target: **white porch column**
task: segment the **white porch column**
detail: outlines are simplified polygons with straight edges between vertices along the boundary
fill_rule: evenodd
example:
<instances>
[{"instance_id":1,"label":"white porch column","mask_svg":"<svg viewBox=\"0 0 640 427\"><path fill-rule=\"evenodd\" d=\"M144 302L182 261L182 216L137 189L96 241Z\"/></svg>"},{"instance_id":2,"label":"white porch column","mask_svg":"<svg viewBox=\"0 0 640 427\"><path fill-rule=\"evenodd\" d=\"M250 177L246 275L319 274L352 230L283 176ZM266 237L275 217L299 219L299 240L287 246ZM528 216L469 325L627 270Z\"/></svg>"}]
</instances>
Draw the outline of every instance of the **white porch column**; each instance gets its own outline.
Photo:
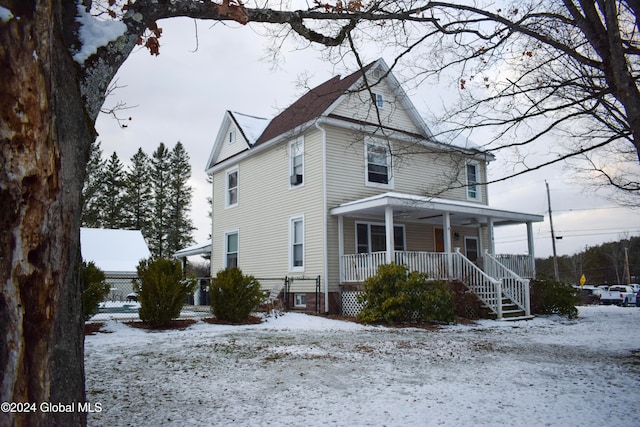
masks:
<instances>
[{"instance_id":1,"label":"white porch column","mask_svg":"<svg viewBox=\"0 0 640 427\"><path fill-rule=\"evenodd\" d=\"M385 206L385 226L386 248L386 263L388 264L393 262L394 258L394 231L393 214L393 210L392 206Z\"/></svg>"},{"instance_id":2,"label":"white porch column","mask_svg":"<svg viewBox=\"0 0 640 427\"><path fill-rule=\"evenodd\" d=\"M494 228L494 221L492 217L488 217L487 221L488 229L488 250L491 255L495 255L495 249Z\"/></svg>"},{"instance_id":3,"label":"white porch column","mask_svg":"<svg viewBox=\"0 0 640 427\"><path fill-rule=\"evenodd\" d=\"M444 212L443 217L443 230L444 246L444 250L446 255L447 265L447 277L453 277L452 260L452 250L451 233L451 229L450 212Z\"/></svg>"},{"instance_id":4,"label":"white porch column","mask_svg":"<svg viewBox=\"0 0 640 427\"><path fill-rule=\"evenodd\" d=\"M526 224L527 228L527 233L528 249L531 266L533 273L533 278L536 278L535 261L534 238L533 233L533 229L532 222L528 221Z\"/></svg>"},{"instance_id":5,"label":"white porch column","mask_svg":"<svg viewBox=\"0 0 640 427\"><path fill-rule=\"evenodd\" d=\"M526 223L527 229L528 252L532 259L535 259L534 246L533 230L532 226L532 222L529 221Z\"/></svg>"},{"instance_id":6,"label":"white porch column","mask_svg":"<svg viewBox=\"0 0 640 427\"><path fill-rule=\"evenodd\" d=\"M343 257L344 255L344 219L343 215L338 215L338 239L339 261L339 274L340 282L343 283L345 277Z\"/></svg>"}]
</instances>

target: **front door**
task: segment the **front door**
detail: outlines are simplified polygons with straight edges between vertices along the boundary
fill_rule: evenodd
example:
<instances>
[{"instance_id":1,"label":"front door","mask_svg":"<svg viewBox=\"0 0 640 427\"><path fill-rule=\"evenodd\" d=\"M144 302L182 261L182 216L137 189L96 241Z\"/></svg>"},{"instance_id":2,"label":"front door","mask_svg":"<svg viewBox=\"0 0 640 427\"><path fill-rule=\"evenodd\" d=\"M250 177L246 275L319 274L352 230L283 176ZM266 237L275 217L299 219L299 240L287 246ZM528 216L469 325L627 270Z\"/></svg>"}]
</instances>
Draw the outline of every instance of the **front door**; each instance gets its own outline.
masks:
<instances>
[{"instance_id":1,"label":"front door","mask_svg":"<svg viewBox=\"0 0 640 427\"><path fill-rule=\"evenodd\" d=\"M444 252L444 236L443 229L441 228L434 228L434 232L435 250L437 252Z\"/></svg>"}]
</instances>

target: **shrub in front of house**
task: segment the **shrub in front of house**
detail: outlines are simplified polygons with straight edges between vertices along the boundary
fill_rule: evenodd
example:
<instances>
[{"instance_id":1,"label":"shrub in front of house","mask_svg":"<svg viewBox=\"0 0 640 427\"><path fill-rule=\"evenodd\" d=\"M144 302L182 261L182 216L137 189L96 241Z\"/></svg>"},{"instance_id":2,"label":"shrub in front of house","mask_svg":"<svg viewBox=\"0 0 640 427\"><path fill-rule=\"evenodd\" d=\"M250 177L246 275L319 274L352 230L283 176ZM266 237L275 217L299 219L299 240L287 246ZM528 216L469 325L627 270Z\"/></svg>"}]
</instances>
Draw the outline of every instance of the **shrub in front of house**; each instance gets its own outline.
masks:
<instances>
[{"instance_id":1,"label":"shrub in front of house","mask_svg":"<svg viewBox=\"0 0 640 427\"><path fill-rule=\"evenodd\" d=\"M547 276L541 276L530 282L530 302L532 314L557 314L572 319L577 318L578 314L578 310L576 306L581 301L577 290L570 285L556 280Z\"/></svg>"},{"instance_id":2,"label":"shrub in front of house","mask_svg":"<svg viewBox=\"0 0 640 427\"><path fill-rule=\"evenodd\" d=\"M81 269L81 276L83 285L82 302L83 317L85 322L98 312L100 302L104 301L108 295L111 287L106 282L106 278L104 272L95 265L92 261L88 263L83 261Z\"/></svg>"},{"instance_id":3,"label":"shrub in front of house","mask_svg":"<svg viewBox=\"0 0 640 427\"><path fill-rule=\"evenodd\" d=\"M408 273L407 266L393 264L386 264L380 266L376 275L369 278L363 284L363 291L358 297L359 302L365 305L358 315L358 319L364 323L392 323L438 321L451 322L455 320L453 296L447 283L442 281L430 281L426 274L415 272Z\"/></svg>"},{"instance_id":4,"label":"shrub in front of house","mask_svg":"<svg viewBox=\"0 0 640 427\"><path fill-rule=\"evenodd\" d=\"M178 260L158 259L153 261L147 260L141 260L137 268L138 278L134 282L134 289L138 294L138 301L140 303L139 318L153 327L163 327L168 325L171 321L179 316L188 295L192 294L197 282L192 278L183 277L181 264Z\"/></svg>"},{"instance_id":5,"label":"shrub in front of house","mask_svg":"<svg viewBox=\"0 0 640 427\"><path fill-rule=\"evenodd\" d=\"M217 319L233 323L241 323L247 319L250 315L264 299L264 294L260 287L260 283L252 276L243 274L240 268L234 267L218 271L216 277L212 278L210 289L211 308L213 313Z\"/></svg>"}]
</instances>

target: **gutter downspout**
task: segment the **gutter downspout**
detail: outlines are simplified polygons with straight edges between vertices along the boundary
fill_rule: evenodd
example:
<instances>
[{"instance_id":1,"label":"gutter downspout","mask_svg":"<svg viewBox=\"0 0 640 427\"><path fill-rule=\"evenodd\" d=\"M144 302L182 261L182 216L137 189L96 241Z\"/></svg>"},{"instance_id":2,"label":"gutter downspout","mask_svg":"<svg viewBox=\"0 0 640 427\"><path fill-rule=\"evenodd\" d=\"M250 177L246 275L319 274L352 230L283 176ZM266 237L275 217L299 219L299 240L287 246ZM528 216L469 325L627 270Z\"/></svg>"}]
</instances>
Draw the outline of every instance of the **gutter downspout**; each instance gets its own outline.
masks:
<instances>
[{"instance_id":1,"label":"gutter downspout","mask_svg":"<svg viewBox=\"0 0 640 427\"><path fill-rule=\"evenodd\" d=\"M323 270L324 292L324 305L325 313L329 313L329 300L328 277L328 247L327 224L328 217L327 198L327 166L326 143L326 130L320 126L323 120L316 121L315 126L322 134L322 198L322 205L323 211L322 215L323 237Z\"/></svg>"}]
</instances>

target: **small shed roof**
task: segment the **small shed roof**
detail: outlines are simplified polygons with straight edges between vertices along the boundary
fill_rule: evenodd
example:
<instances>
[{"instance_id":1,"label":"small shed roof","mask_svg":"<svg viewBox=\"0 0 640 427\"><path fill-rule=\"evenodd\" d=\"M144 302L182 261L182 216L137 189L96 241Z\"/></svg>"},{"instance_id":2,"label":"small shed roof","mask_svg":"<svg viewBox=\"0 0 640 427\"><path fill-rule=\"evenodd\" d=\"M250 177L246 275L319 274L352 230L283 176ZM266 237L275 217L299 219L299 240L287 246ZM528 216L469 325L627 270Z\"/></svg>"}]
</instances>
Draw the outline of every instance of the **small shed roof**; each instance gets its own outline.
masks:
<instances>
[{"instance_id":1,"label":"small shed roof","mask_svg":"<svg viewBox=\"0 0 640 427\"><path fill-rule=\"evenodd\" d=\"M97 267L106 273L127 274L135 274L137 270L136 268L140 260L149 258L151 255L140 230L101 229L91 228L81 228L80 232L81 240L81 250L83 259L88 262L93 261Z\"/></svg>"},{"instance_id":2,"label":"small shed roof","mask_svg":"<svg viewBox=\"0 0 640 427\"><path fill-rule=\"evenodd\" d=\"M188 247L180 250L174 253L174 257L178 258L182 258L190 256L200 255L207 254L211 254L212 244L212 240L207 240L207 241L197 244Z\"/></svg>"}]
</instances>

